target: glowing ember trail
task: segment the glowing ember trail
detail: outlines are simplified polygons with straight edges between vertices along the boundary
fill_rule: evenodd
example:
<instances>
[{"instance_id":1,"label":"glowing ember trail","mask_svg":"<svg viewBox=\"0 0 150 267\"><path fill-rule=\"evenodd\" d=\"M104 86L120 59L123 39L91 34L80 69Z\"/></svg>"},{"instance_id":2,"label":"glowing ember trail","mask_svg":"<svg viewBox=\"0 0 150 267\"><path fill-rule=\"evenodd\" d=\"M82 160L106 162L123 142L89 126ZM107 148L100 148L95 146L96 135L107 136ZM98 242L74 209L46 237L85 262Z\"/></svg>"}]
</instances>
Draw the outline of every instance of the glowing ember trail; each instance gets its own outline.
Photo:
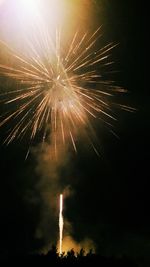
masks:
<instances>
[{"instance_id":1,"label":"glowing ember trail","mask_svg":"<svg viewBox=\"0 0 150 267\"><path fill-rule=\"evenodd\" d=\"M63 254L62 253L62 246L63 232L63 214L62 216L63 210L63 196L64 195L60 194L60 203L59 218L59 255Z\"/></svg>"}]
</instances>

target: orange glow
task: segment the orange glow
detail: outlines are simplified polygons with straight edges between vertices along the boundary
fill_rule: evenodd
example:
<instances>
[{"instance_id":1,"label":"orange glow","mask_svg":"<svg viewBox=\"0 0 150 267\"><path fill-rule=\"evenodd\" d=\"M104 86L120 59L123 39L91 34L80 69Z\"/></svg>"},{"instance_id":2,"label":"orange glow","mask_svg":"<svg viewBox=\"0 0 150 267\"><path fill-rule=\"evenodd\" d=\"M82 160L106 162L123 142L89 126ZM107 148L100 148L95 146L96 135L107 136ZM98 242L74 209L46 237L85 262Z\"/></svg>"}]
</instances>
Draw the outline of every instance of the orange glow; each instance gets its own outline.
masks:
<instances>
[{"instance_id":1,"label":"orange glow","mask_svg":"<svg viewBox=\"0 0 150 267\"><path fill-rule=\"evenodd\" d=\"M94 242L91 239L87 238L84 239L80 242L75 241L68 233L68 235L66 234L63 238L63 247L62 249L63 253L68 254L66 253L72 249L74 250L75 254L79 253L81 249L85 249L84 250L86 254L91 250L89 249L92 249L94 253L96 249L95 246Z\"/></svg>"},{"instance_id":2,"label":"orange glow","mask_svg":"<svg viewBox=\"0 0 150 267\"><path fill-rule=\"evenodd\" d=\"M90 0L85 1L75 0L16 0L10 1L4 0L0 0L0 5L2 5L4 9L2 21L2 30L0 34L0 39L4 40L8 44L14 49L19 52L28 52L26 47L31 40L34 44L39 37L42 41L48 32L52 42L54 42L56 34L56 30L60 30L63 34L63 40L67 43L72 35L72 32L77 31L78 26L85 32L85 26L88 27L91 16L92 11L88 8L86 8L90 6L88 4Z\"/></svg>"}]
</instances>

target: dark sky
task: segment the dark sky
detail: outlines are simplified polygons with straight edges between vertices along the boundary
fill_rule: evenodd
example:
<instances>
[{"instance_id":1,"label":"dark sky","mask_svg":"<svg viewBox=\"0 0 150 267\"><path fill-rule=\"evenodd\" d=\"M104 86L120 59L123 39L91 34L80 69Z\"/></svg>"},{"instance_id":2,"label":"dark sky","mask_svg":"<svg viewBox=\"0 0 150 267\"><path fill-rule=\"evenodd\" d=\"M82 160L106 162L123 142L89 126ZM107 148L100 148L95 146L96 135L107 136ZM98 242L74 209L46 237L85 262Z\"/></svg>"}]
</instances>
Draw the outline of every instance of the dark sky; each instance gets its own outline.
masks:
<instances>
[{"instance_id":1,"label":"dark sky","mask_svg":"<svg viewBox=\"0 0 150 267\"><path fill-rule=\"evenodd\" d=\"M78 155L71 154L68 164L62 167L59 173L63 178L62 187L69 184L74 192L65 202L65 217L71 222L73 229L73 236L75 240L80 241L86 237L91 238L95 243L99 252L110 255L121 255L126 254L135 257L149 257L150 239L150 218L149 211L150 199L149 188L150 184L149 180L150 126L149 117L150 113L149 104L148 71L148 52L147 48L148 34L148 27L147 8L143 2L131 0L122 1L116 0L104 0L100 1L93 1L93 6L95 10L95 21L90 23L97 25L102 22L106 40L120 43L113 53L119 71L115 78L117 82L129 91L125 97L125 101L137 109L135 113L120 112L118 116L119 122L115 125L115 129L120 139L115 138L108 130L101 127L97 129L98 138L100 142L100 157L95 156L94 152L85 150L85 145L81 140ZM49 212L48 207L44 204L39 187L40 171L36 172L38 160L31 154L25 162L26 141L16 141L8 146L0 145L0 159L1 165L0 182L0 253L15 250L31 251L42 247L47 242L46 238L36 234L43 214L42 209L44 205L45 213ZM48 228L48 224L54 224L54 220L46 214L48 219L46 223L48 240L53 239L53 233L48 232L52 227ZM38 146L38 141L33 145ZM49 187L53 187L51 181ZM5 135L2 130L1 136Z\"/></svg>"}]
</instances>

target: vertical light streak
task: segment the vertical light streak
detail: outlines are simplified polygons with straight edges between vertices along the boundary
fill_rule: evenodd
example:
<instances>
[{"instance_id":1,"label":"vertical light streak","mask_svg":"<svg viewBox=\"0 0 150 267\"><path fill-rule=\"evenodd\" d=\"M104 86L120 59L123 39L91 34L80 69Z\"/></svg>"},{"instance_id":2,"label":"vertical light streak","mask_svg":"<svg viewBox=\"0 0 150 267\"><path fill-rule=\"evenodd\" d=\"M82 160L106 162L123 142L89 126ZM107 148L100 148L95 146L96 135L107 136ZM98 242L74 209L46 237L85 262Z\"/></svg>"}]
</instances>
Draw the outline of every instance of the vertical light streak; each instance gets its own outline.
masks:
<instances>
[{"instance_id":1,"label":"vertical light streak","mask_svg":"<svg viewBox=\"0 0 150 267\"><path fill-rule=\"evenodd\" d=\"M63 220L63 194L60 194L60 201L59 205L60 203L59 209L60 207L59 212L59 255L63 254L62 253L62 247L63 233L63 223L64 225Z\"/></svg>"}]
</instances>

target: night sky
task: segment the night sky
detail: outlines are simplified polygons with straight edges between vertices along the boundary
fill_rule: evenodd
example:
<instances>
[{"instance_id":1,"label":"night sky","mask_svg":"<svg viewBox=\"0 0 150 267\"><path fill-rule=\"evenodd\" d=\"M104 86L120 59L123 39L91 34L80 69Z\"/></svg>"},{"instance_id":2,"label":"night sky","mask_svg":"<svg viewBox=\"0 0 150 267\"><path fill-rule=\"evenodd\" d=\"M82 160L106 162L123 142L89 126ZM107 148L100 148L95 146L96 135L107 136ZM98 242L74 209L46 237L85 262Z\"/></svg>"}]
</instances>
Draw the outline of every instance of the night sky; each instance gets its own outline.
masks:
<instances>
[{"instance_id":1,"label":"night sky","mask_svg":"<svg viewBox=\"0 0 150 267\"><path fill-rule=\"evenodd\" d=\"M116 62L115 69L119 70L115 76L116 83L127 89L128 93L120 99L138 110L132 113L122 111L117 113L118 121L115 125L115 131L119 138L111 134L109 130L101 125L97 126L97 133L100 150L100 157L87 147L83 140L79 141L77 155L70 149L64 163L58 164L55 185L53 160L47 168L48 163L43 161L44 152L40 152L40 135L36 138L29 156L25 161L25 157L28 147L28 140L15 141L7 146L2 144L5 131L0 129L0 167L0 254L7 253L11 251L30 251L40 250L55 240L58 235L58 225L57 211L53 206L57 205L59 191L67 187L69 192L65 202L64 217L70 222L72 229L72 236L78 243L87 238L94 241L98 252L104 255L128 255L135 258L145 258L145 261L150 260L150 217L149 213L150 199L149 188L150 184L149 180L150 126L149 92L148 53L147 46L149 26L148 28L147 8L143 2L131 0L122 1L118 0L97 0L90 3L85 1L83 3L87 9L92 6L94 14L90 27L103 24L103 37L107 42L113 41L119 44L112 53ZM56 189L58 182L60 187ZM42 151L46 151L45 147Z\"/></svg>"}]
</instances>

